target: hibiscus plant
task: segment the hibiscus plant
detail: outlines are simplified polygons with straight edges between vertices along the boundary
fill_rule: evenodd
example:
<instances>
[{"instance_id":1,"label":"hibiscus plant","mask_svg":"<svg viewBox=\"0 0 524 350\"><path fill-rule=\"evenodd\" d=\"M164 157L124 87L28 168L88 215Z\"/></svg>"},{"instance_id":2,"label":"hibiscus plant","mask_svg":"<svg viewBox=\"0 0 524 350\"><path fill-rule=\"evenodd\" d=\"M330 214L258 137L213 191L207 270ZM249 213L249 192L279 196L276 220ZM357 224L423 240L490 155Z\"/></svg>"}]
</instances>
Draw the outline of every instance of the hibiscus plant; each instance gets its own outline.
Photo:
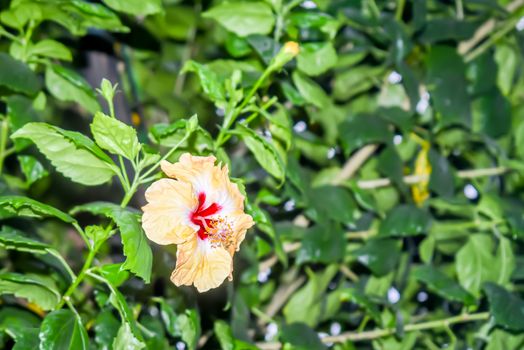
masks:
<instances>
[{"instance_id":1,"label":"hibiscus plant","mask_svg":"<svg viewBox=\"0 0 524 350\"><path fill-rule=\"evenodd\" d=\"M0 0L0 349L82 350L95 349L351 350L356 349L462 349L515 350L524 348L524 195L524 70L524 0L405 0Z\"/></svg>"}]
</instances>

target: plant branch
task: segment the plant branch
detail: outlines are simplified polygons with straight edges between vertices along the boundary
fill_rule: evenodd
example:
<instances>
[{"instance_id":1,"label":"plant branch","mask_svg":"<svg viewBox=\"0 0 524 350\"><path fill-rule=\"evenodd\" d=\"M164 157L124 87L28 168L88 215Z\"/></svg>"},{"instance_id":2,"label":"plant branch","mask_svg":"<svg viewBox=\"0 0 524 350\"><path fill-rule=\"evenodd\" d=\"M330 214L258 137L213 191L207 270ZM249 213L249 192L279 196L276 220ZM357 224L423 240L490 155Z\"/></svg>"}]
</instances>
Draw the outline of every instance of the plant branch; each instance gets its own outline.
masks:
<instances>
[{"instance_id":1,"label":"plant branch","mask_svg":"<svg viewBox=\"0 0 524 350\"><path fill-rule=\"evenodd\" d=\"M92 249L89 252L85 262L81 270L76 278L63 295L61 300L59 304L55 307L55 311L61 309L66 302L69 301L70 297L74 292L84 278L86 273L90 267L96 254L96 250Z\"/></svg>"},{"instance_id":2,"label":"plant branch","mask_svg":"<svg viewBox=\"0 0 524 350\"><path fill-rule=\"evenodd\" d=\"M243 109L247 106L251 99L255 94L265 80L270 76L274 69L271 65L266 68L262 74L245 97L240 105L234 108L230 115L226 115L224 119L222 127L220 129L219 133L215 142L215 151L225 142L226 133L233 124L237 117L242 113Z\"/></svg>"},{"instance_id":3,"label":"plant branch","mask_svg":"<svg viewBox=\"0 0 524 350\"><path fill-rule=\"evenodd\" d=\"M7 156L6 153L6 149L8 141L9 124L7 119L3 119L0 124L0 174L2 173L3 169L4 160Z\"/></svg>"},{"instance_id":4,"label":"plant branch","mask_svg":"<svg viewBox=\"0 0 524 350\"><path fill-rule=\"evenodd\" d=\"M466 41L461 42L458 48L458 52L462 55L464 55L468 53L494 31L496 23L495 19L490 19L480 26L475 33L472 38ZM524 0L515 0L507 5L505 8L510 13L514 12L524 5Z\"/></svg>"},{"instance_id":5,"label":"plant branch","mask_svg":"<svg viewBox=\"0 0 524 350\"><path fill-rule=\"evenodd\" d=\"M190 134L186 133L184 137L173 147L156 163L143 174L139 176L137 176L138 180L137 180L139 184L144 182L145 179L160 166L161 162L165 160L171 156L178 148L178 147L186 141Z\"/></svg>"},{"instance_id":6,"label":"plant branch","mask_svg":"<svg viewBox=\"0 0 524 350\"><path fill-rule=\"evenodd\" d=\"M61 255L59 252L54 249L50 248L47 248L46 251L53 256L60 262L71 278L72 282L73 281L78 278L77 277L75 273L72 270L69 265Z\"/></svg>"},{"instance_id":7,"label":"plant branch","mask_svg":"<svg viewBox=\"0 0 524 350\"><path fill-rule=\"evenodd\" d=\"M500 175L506 173L512 169L506 167L500 166L502 167L486 168L475 169L465 170L461 170L457 172L457 177L464 179L493 176ZM384 187L391 185L391 180L388 178L378 178L380 179L367 180L363 180L357 181L357 186L361 189L373 189L377 188ZM408 175L403 178L403 181L407 184L413 184L430 180L429 179L429 175Z\"/></svg>"},{"instance_id":8,"label":"plant branch","mask_svg":"<svg viewBox=\"0 0 524 350\"><path fill-rule=\"evenodd\" d=\"M300 276L289 285L281 286L275 293L270 303L266 308L264 312L267 317L259 320L259 326L262 326L266 324L268 319L272 319L296 290L307 280L304 276Z\"/></svg>"},{"instance_id":9,"label":"plant branch","mask_svg":"<svg viewBox=\"0 0 524 350\"><path fill-rule=\"evenodd\" d=\"M363 147L356 152L354 154L352 157L350 157L341 170L333 180L332 183L333 185L337 185L351 178L366 161L376 150L379 146L376 144L370 144Z\"/></svg>"},{"instance_id":10,"label":"plant branch","mask_svg":"<svg viewBox=\"0 0 524 350\"><path fill-rule=\"evenodd\" d=\"M420 323L408 324L403 329L404 332L420 331L424 330L444 328L454 324L486 320L490 317L489 312L480 312L482 313L464 314L443 319ZM359 332L347 332L334 336L327 336L320 339L324 343L343 343L349 341L355 342L372 340L388 336L395 334L396 330L395 328L388 328L386 329L377 329L369 331ZM258 343L256 344L260 349L267 350L281 349L282 345L280 342L275 342L271 343Z\"/></svg>"}]
</instances>

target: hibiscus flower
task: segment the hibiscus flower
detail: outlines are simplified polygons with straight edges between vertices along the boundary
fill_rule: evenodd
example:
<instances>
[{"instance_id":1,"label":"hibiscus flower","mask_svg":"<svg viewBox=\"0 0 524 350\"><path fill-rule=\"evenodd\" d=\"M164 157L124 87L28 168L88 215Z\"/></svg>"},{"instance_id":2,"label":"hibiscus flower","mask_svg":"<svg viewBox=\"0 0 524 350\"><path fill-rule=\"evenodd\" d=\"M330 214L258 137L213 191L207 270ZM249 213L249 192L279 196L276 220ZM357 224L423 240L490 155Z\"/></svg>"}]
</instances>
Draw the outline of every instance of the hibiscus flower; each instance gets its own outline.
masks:
<instances>
[{"instance_id":1,"label":"hibiscus flower","mask_svg":"<svg viewBox=\"0 0 524 350\"><path fill-rule=\"evenodd\" d=\"M148 204L143 207L142 225L148 238L154 242L162 245L177 244L177 256L176 267L171 276L173 283L178 286L194 284L200 293L219 286L227 277L232 281L233 261L234 252L238 251L247 231L254 223L251 216L244 213L244 197L235 184L230 181L227 166L215 165L216 158L212 156L206 157L193 156L186 152L180 158L178 162L173 164L166 161L161 163L162 171L169 177L154 182L145 193Z\"/></svg>"}]
</instances>

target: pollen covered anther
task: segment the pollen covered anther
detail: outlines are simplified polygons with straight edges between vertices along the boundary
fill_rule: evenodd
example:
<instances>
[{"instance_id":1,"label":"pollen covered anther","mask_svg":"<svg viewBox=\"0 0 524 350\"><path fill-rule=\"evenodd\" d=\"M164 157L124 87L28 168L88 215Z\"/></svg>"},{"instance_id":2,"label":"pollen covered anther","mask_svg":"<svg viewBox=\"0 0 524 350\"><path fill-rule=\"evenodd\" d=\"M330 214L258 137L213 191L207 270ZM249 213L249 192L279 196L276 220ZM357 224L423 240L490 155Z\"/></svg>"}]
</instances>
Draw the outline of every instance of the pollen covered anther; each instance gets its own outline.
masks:
<instances>
[{"instance_id":1,"label":"pollen covered anther","mask_svg":"<svg viewBox=\"0 0 524 350\"><path fill-rule=\"evenodd\" d=\"M219 217L218 218L210 220L210 224L206 230L206 232L211 243L212 247L221 247L227 249L229 249L234 243L232 226L225 218Z\"/></svg>"}]
</instances>

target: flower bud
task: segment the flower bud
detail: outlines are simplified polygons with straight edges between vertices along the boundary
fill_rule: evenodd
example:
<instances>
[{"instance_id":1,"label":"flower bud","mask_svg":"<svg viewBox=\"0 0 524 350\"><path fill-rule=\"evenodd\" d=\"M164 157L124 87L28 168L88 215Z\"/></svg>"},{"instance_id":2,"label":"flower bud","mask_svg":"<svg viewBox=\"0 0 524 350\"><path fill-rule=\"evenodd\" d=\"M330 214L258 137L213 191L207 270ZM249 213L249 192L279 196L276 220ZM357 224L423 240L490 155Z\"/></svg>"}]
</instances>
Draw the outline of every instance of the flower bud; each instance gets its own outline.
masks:
<instances>
[{"instance_id":1,"label":"flower bud","mask_svg":"<svg viewBox=\"0 0 524 350\"><path fill-rule=\"evenodd\" d=\"M284 44L284 45L278 53L272 60L269 67L273 70L279 70L287 63L297 56L300 50L299 44L297 42L289 41Z\"/></svg>"}]
</instances>

